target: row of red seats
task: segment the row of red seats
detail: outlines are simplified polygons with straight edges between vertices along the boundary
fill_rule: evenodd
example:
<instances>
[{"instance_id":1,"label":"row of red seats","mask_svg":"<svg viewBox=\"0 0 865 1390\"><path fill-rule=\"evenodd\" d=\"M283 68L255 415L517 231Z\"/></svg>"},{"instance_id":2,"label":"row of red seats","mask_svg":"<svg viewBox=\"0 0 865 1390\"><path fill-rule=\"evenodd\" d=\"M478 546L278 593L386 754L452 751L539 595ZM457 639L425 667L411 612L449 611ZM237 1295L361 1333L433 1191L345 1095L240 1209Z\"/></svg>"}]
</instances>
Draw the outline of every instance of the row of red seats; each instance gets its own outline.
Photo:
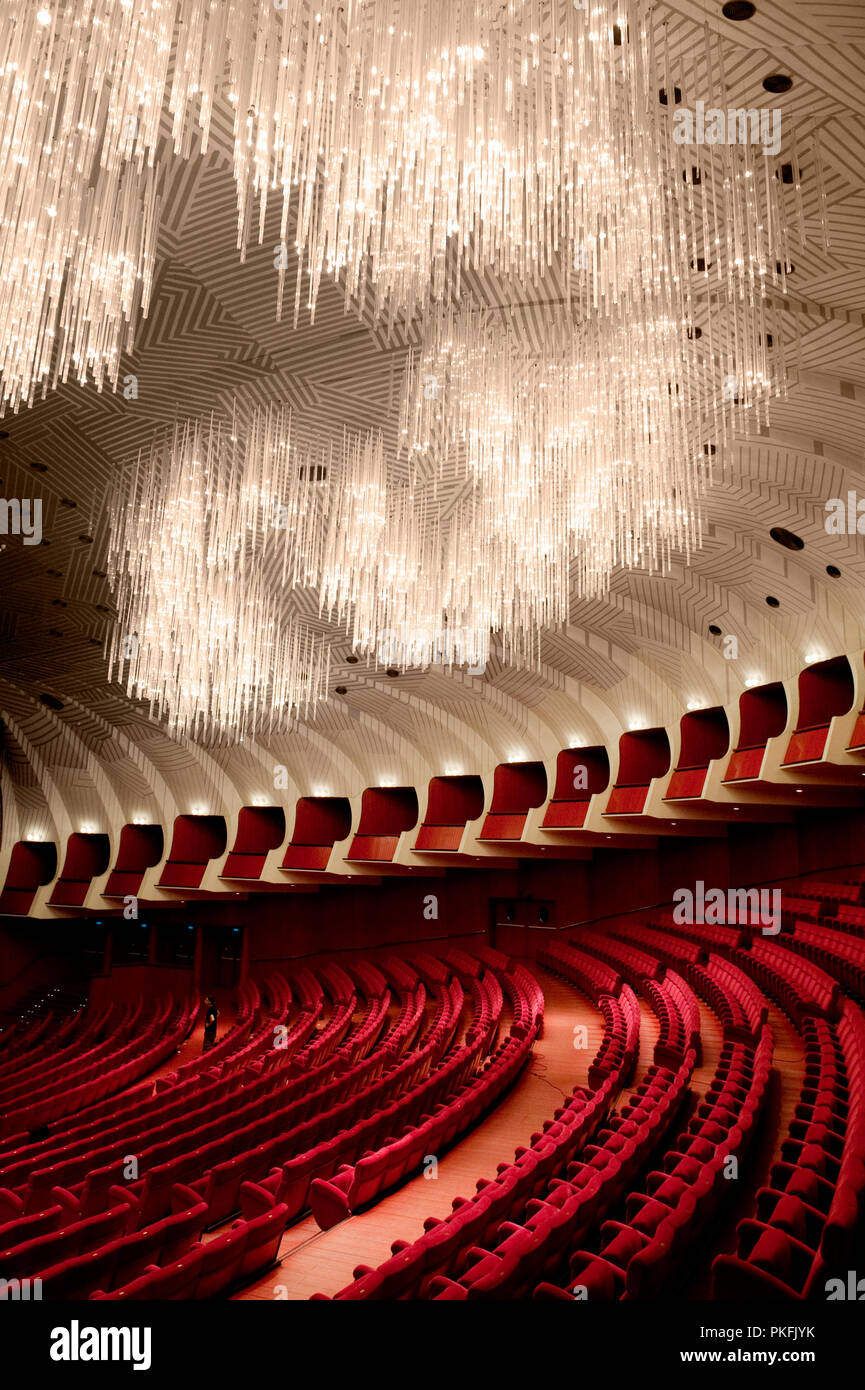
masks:
<instances>
[{"instance_id":1,"label":"row of red seats","mask_svg":"<svg viewBox=\"0 0 865 1390\"><path fill-rule=\"evenodd\" d=\"M380 999L389 993L388 983L383 973L372 963L364 961L355 961L350 964L349 969L367 999Z\"/></svg>"},{"instance_id":2,"label":"row of red seats","mask_svg":"<svg viewBox=\"0 0 865 1390\"><path fill-rule=\"evenodd\" d=\"M0 1121L8 1137L20 1135L66 1115L75 1113L96 1101L114 1095L133 1084L174 1053L192 1028L196 1009L191 1003L183 1007L172 1017L159 1018L136 1040L102 1058L99 1064L90 1069L93 1073L88 1080L76 1078L77 1084L50 1095L48 1099L34 1102L19 1110L7 1113Z\"/></svg>"},{"instance_id":3,"label":"row of red seats","mask_svg":"<svg viewBox=\"0 0 865 1390\"><path fill-rule=\"evenodd\" d=\"M607 963L638 991L642 990L642 983L645 979L658 980L663 970L658 959L639 947L617 939L599 930L581 930L569 939L571 944L591 953Z\"/></svg>"},{"instance_id":4,"label":"row of red seats","mask_svg":"<svg viewBox=\"0 0 865 1390\"><path fill-rule=\"evenodd\" d=\"M264 1184L289 1207L289 1220L294 1219L307 1207L310 1184L315 1177L328 1177L338 1170L344 1159L351 1159L361 1152L365 1136L372 1126L363 1127L366 1122L356 1118L366 1112L367 1091L345 1100L335 1116L334 1135L317 1139L319 1132L315 1120L310 1120L293 1132L289 1146L278 1140L212 1169L204 1190L208 1201L222 1208L226 1206L225 1191L240 1194L245 1173ZM423 1014L424 987L418 983L414 994L409 996L395 1029L408 1047ZM294 1149L293 1156L285 1160L284 1151ZM379 1066L384 1066L384 1059L379 1059Z\"/></svg>"},{"instance_id":5,"label":"row of red seats","mask_svg":"<svg viewBox=\"0 0 865 1390\"><path fill-rule=\"evenodd\" d=\"M225 1270L235 1261L237 1232L230 1232L187 1256L170 1268L152 1269L132 1287L108 1295L115 1297L205 1297L227 1287ZM450 986L441 990L438 1011L424 1038L424 1045L430 1048L432 1056L446 1057L461 1021L463 993L455 980ZM489 1104L497 1086L507 1084L510 1067L514 1065L514 1046L510 1039L482 1078L484 1085L476 1088ZM463 1053L470 1047L477 1048L489 1031L489 1018L480 1010L472 1019ZM274 1253L288 1216L288 1207L277 1202L280 1222ZM448 1062L432 1072L427 1081L437 1083L448 1069ZM497 998L501 1007L501 991L496 985L488 990L488 997ZM462 1055L459 1050L449 1059L454 1076L459 1077L453 1061ZM203 1283L200 1273L190 1273L200 1265L209 1276ZM241 1261L241 1274L234 1273L230 1279L250 1274L249 1268L244 1269ZM272 1205L273 1197L265 1191L264 1200ZM253 1191L253 1184L244 1184L245 1192ZM145 1202L139 1201L139 1214L145 1210ZM211 1247L218 1247L224 1252L211 1254ZM213 1211L202 1203L210 1218ZM261 1219L257 1217L248 1225L253 1226Z\"/></svg>"},{"instance_id":6,"label":"row of red seats","mask_svg":"<svg viewBox=\"0 0 865 1390\"><path fill-rule=\"evenodd\" d=\"M52 1229L56 1232L40 1240L32 1239L28 1251L29 1264L39 1266L39 1277L43 1277L47 1261L53 1292L48 1296L79 1297L88 1292L81 1280L95 1287L94 1280L110 1287L104 1272L106 1261L117 1259L116 1277L131 1278L137 1270L129 1271L127 1257L134 1249L139 1252L141 1268L154 1261L165 1262L160 1255L159 1241L162 1225L159 1220L144 1232L125 1232L130 1238L133 1233L136 1239L121 1250L109 1240L107 1249L105 1242L118 1222L127 1218L133 1209L136 1223L146 1214L146 1209L132 1187L111 1189L109 1195L112 1205L108 1211L92 1216L83 1214L83 1207L73 1195L55 1187L50 1194L55 1203L64 1201L70 1210L74 1209L77 1219L58 1222L53 1220L40 1231L43 1236ZM209 1215L207 1206L198 1193L191 1193L200 1218L198 1230L189 1232L191 1238L198 1234L205 1218ZM191 1189L174 1186L169 1195L169 1206L179 1191L189 1193ZM63 1267L59 1274L53 1268L59 1259ZM97 1248L90 1250L77 1248L95 1244ZM21 1252L12 1252L13 1264ZM34 1238L37 1233L32 1230L29 1235Z\"/></svg>"},{"instance_id":7,"label":"row of red seats","mask_svg":"<svg viewBox=\"0 0 865 1390\"><path fill-rule=\"evenodd\" d=\"M109 1232L106 1223L125 1219L134 1206L136 1221L140 1219L144 1210L132 1188L112 1188L109 1194L112 1204L108 1211L92 1216L82 1214L82 1206L73 1195L54 1187L50 1195L55 1204L51 1215L58 1210L58 1201L65 1201L67 1208L74 1211L79 1219L59 1221L51 1220L40 1228L40 1233L55 1232L40 1240L32 1240L28 1248L29 1262L43 1267L47 1261L52 1275L52 1287L58 1284L52 1266L61 1255L81 1254L82 1262L78 1265L65 1260L60 1287L67 1289L76 1287L76 1297L87 1291L76 1282L80 1276L90 1280L104 1278L98 1272L117 1251L101 1249ZM141 1268L157 1259L160 1222L156 1222L145 1235L136 1231L134 1247L143 1252ZM197 1193L192 1193L194 1200L201 1210L202 1221L208 1214L208 1208ZM133 1277L126 1265L126 1253L122 1253L118 1270L122 1269L125 1277ZM309 1080L309 1073L298 1081L298 1090ZM95 1244L98 1248L90 1250L75 1248ZM16 1263L18 1252L12 1251L12 1262ZM31 1230L28 1234L32 1238L38 1233ZM187 1117L181 1117L181 1123L186 1125ZM176 1187L171 1192L187 1191ZM56 1296L72 1296L67 1292Z\"/></svg>"},{"instance_id":8,"label":"row of red seats","mask_svg":"<svg viewBox=\"0 0 865 1390\"><path fill-rule=\"evenodd\" d=\"M117 1162L117 1156L135 1152L143 1162L146 1147L160 1134L165 1138L176 1136L179 1149L185 1148L191 1130L196 1129L196 1120L211 1124L216 1133L221 1133L229 1116L236 1122L238 1109L235 1097L243 1095L247 1104L258 1099L265 1108L273 1109L272 1097L281 1093L284 1102L308 1089L310 1080L323 1084L324 1073L302 1073L289 1084L280 1075L258 1078L247 1071L229 1075L227 1085L219 1084L196 1091L200 1106L186 1096L179 1105L173 1102L174 1091L158 1097L138 1117L135 1126L98 1136L109 1141L94 1147L92 1138L74 1143L71 1152L57 1151L56 1162L29 1168L29 1178L24 1196L24 1208L31 1212L50 1200L51 1189L59 1183L71 1184L92 1176L95 1208L103 1203L102 1193L107 1192L113 1182L121 1180L123 1164ZM343 1076L331 1089L347 1094L352 1082L359 1086L370 1076L370 1062L353 1077ZM387 1051L380 1060L390 1060L391 1054ZM398 1046L404 1041L404 1033L397 1037Z\"/></svg>"},{"instance_id":9,"label":"row of red seats","mask_svg":"<svg viewBox=\"0 0 865 1390\"><path fill-rule=\"evenodd\" d=\"M659 1032L654 1051L654 1061L670 1067L679 1065L687 1052L693 1049L699 1060L701 1044L700 1010L695 995L684 979L671 969L666 969L662 980L647 978L643 981L642 992L659 1020Z\"/></svg>"},{"instance_id":10,"label":"row of red seats","mask_svg":"<svg viewBox=\"0 0 865 1390\"><path fill-rule=\"evenodd\" d=\"M539 1133L532 1134L529 1148L517 1148L513 1162L499 1164L495 1180L479 1179L473 1198L454 1198L452 1212L446 1219L428 1218L424 1223L424 1235L414 1242L397 1241L392 1245L392 1256L375 1270L362 1265L355 1269L353 1282L335 1296L341 1300L366 1300L424 1298L435 1275L456 1278L462 1273L470 1251L497 1238L503 1223L520 1215L558 1178L606 1116L613 1096L622 1081L625 1069L633 1065L633 1056L621 1057L619 1072L610 1065L595 1094L578 1086ZM617 1008L605 1010L605 1035L593 1064L613 1055L613 1032L625 1018L625 1012L614 999ZM630 1040L635 1056L636 1036Z\"/></svg>"},{"instance_id":11,"label":"row of red seats","mask_svg":"<svg viewBox=\"0 0 865 1390\"><path fill-rule=\"evenodd\" d=\"M740 947L746 947L752 938L752 931L746 924L722 925L701 922L681 923L676 921L672 909L665 909L651 916L650 925L663 931L703 945L710 951L723 952Z\"/></svg>"},{"instance_id":12,"label":"row of red seats","mask_svg":"<svg viewBox=\"0 0 865 1390\"><path fill-rule=\"evenodd\" d=\"M758 1193L756 1215L739 1223L737 1254L718 1256L712 1264L717 1297L759 1299L824 1297L827 1277L846 1275L865 1208L865 1017L857 1006L846 1000L838 1026L820 1018L807 1018L803 1025L806 1054L805 1082L778 1161L772 1167L769 1184Z\"/></svg>"},{"instance_id":13,"label":"row of red seats","mask_svg":"<svg viewBox=\"0 0 865 1390\"><path fill-rule=\"evenodd\" d=\"M610 927L609 935L620 938L632 945L638 945L651 952L664 963L681 968L685 964L705 963L708 952L706 945L696 942L688 941L680 937L671 938L668 932L655 929L643 924L632 924L628 923Z\"/></svg>"},{"instance_id":14,"label":"row of red seats","mask_svg":"<svg viewBox=\"0 0 865 1390\"><path fill-rule=\"evenodd\" d=\"M176 1102L172 1091L161 1092L143 1114L109 1129L100 1129L96 1145L92 1136L76 1139L66 1145L56 1146L35 1165L24 1158L6 1170L6 1181L13 1182L26 1172L28 1179L25 1190L18 1190L27 1211L37 1210L41 1201L58 1184L75 1185L94 1175L92 1186L106 1190L112 1182L121 1180L127 1154L133 1152L143 1167L158 1146L176 1140L182 1144L191 1130L206 1126L221 1126L226 1118L237 1113L239 1099L246 1108L257 1102L261 1105L271 1105L273 1097L282 1093L282 1100L301 1093L305 1085L305 1078L297 1078L287 1085L282 1077L272 1075L256 1076L254 1071L233 1073L196 1090L194 1100L188 1097Z\"/></svg>"},{"instance_id":15,"label":"row of red seats","mask_svg":"<svg viewBox=\"0 0 865 1390\"><path fill-rule=\"evenodd\" d=\"M492 1250L478 1249L468 1252L468 1268L458 1281L436 1278L430 1282L430 1295L437 1300L510 1299L525 1297L538 1283L556 1275L567 1253L621 1199L653 1150L669 1128L687 1092L688 1082L696 1060L690 1052L677 1072L653 1066L625 1110L613 1116L596 1137L596 1142L583 1148L580 1160L567 1166L567 1181L552 1182L543 1198L528 1204L530 1214L524 1224L504 1223L504 1236Z\"/></svg>"},{"instance_id":16,"label":"row of red seats","mask_svg":"<svg viewBox=\"0 0 865 1390\"><path fill-rule=\"evenodd\" d=\"M537 963L575 985L596 1004L603 995L616 996L620 994L623 981L620 973L612 967L589 954L563 942L553 940L537 949Z\"/></svg>"},{"instance_id":17,"label":"row of red seats","mask_svg":"<svg viewBox=\"0 0 865 1390\"><path fill-rule=\"evenodd\" d=\"M210 1223L220 1222L236 1209L240 1182L245 1178L253 1180L276 1164L342 1132L359 1114L374 1115L436 1065L459 1025L463 992L443 1004L424 1044L396 1065L388 1054L376 1060L372 1069L388 1068L356 1091L344 1072L324 1086L282 1103L265 1098L232 1113L232 1127L228 1132L221 1117L141 1156L146 1160L143 1197L150 1217L161 1212L170 1186L179 1181L198 1187L208 1203ZM103 1190L117 1180L116 1163L90 1176ZM366 1080L371 1068L365 1061L359 1079Z\"/></svg>"},{"instance_id":18,"label":"row of red seats","mask_svg":"<svg viewBox=\"0 0 865 1390\"><path fill-rule=\"evenodd\" d=\"M858 882L804 880L797 884L798 895L804 899L819 902L821 906L821 911L827 915L836 911L841 904L849 906L862 906L862 884Z\"/></svg>"},{"instance_id":19,"label":"row of red seats","mask_svg":"<svg viewBox=\"0 0 865 1390\"><path fill-rule=\"evenodd\" d=\"M145 1180L151 1205L165 1200L161 1195L173 1181L185 1181L200 1189L208 1203L212 1224L224 1219L237 1208L239 1188L243 1179L257 1180L273 1167L325 1144L329 1153L344 1153L338 1146L345 1130L353 1133L360 1115L376 1118L439 1066L461 1023L463 996L457 981L450 989L441 991L436 1016L423 1038L406 1057L396 1061L388 1048L360 1065L358 1074L341 1073L326 1088L311 1092L285 1106L259 1106L248 1123L242 1110L231 1117L238 1127L226 1135L216 1126L207 1134L190 1133L181 1153L155 1164Z\"/></svg>"},{"instance_id":20,"label":"row of red seats","mask_svg":"<svg viewBox=\"0 0 865 1390\"><path fill-rule=\"evenodd\" d=\"M86 1298L98 1288L108 1289L136 1277L149 1265L173 1260L202 1234L206 1221L206 1209L196 1194L189 1189L178 1185L172 1193L168 1214L160 1221L141 1227L138 1220L139 1210L131 1194L125 1194L125 1203L119 1196L113 1211L121 1214L121 1223L112 1236L107 1233L96 1246L60 1258L50 1265L40 1264L36 1277L40 1278L42 1298L49 1301L76 1301Z\"/></svg>"},{"instance_id":21,"label":"row of red seats","mask_svg":"<svg viewBox=\"0 0 865 1390\"><path fill-rule=\"evenodd\" d=\"M39 1097L42 1093L62 1088L69 1076L87 1077L89 1067L98 1067L104 1058L134 1035L143 1007L143 999L139 996L137 1004L113 1005L95 1015L91 1025L69 1046L28 1065L18 1064L0 1087L0 1105L5 1110L15 1109L21 1095Z\"/></svg>"},{"instance_id":22,"label":"row of red seats","mask_svg":"<svg viewBox=\"0 0 865 1390\"><path fill-rule=\"evenodd\" d=\"M527 1058L537 1029L509 1037L492 1057L479 1077L473 1076L480 1059L486 1056L490 1039L499 1026L502 1004L502 990L472 979L484 996L485 1005L473 1020L463 1048L451 1058L450 1062L425 1083L427 1094L421 1103L420 1122L406 1127L399 1138L388 1139L353 1165L343 1165L331 1179L315 1178L309 1187L309 1201L317 1223L327 1230L417 1170L427 1155L439 1156L487 1110L515 1078ZM493 1015L496 999L499 1012Z\"/></svg>"},{"instance_id":23,"label":"row of red seats","mask_svg":"<svg viewBox=\"0 0 865 1390\"><path fill-rule=\"evenodd\" d=\"M208 1052L185 1063L163 1080L163 1085L167 1087L212 1068L222 1061L230 1059L249 1039L256 1027L261 1021L261 999L256 985L250 981L240 986L235 1021L233 1025Z\"/></svg>"},{"instance_id":24,"label":"row of red seats","mask_svg":"<svg viewBox=\"0 0 865 1390\"><path fill-rule=\"evenodd\" d=\"M803 955L838 980L845 989L861 998L865 998L865 943L854 937L847 937L827 926L797 921L791 934L780 938L781 944Z\"/></svg>"},{"instance_id":25,"label":"row of red seats","mask_svg":"<svg viewBox=\"0 0 865 1390\"><path fill-rule=\"evenodd\" d=\"M66 1053L70 1056L74 1055L74 1050L83 1051L88 1045L104 1035L111 1019L121 1016L117 1004L100 1010L86 1006L64 1018L56 1019L52 1011L13 1037L14 1030L6 1030L0 1033L3 1050L0 1076L5 1084L10 1079L17 1079L22 1073L22 1062L25 1067L59 1057Z\"/></svg>"},{"instance_id":26,"label":"row of red seats","mask_svg":"<svg viewBox=\"0 0 865 1390\"><path fill-rule=\"evenodd\" d=\"M638 1056L641 1015L636 996L630 985L624 984L619 996L601 995L597 1002L604 1018L605 1027L602 1041L588 1071L588 1085L593 1090L597 1090L608 1076L615 1075L622 1086L627 1085L632 1077Z\"/></svg>"},{"instance_id":27,"label":"row of red seats","mask_svg":"<svg viewBox=\"0 0 865 1390\"><path fill-rule=\"evenodd\" d=\"M277 1257L287 1220L287 1208L272 1203L253 1219L235 1221L230 1230L204 1244L196 1240L181 1257L149 1266L135 1279L109 1291L98 1290L90 1295L98 1301L202 1300L227 1295L235 1285L242 1285L272 1266Z\"/></svg>"},{"instance_id":28,"label":"row of red seats","mask_svg":"<svg viewBox=\"0 0 865 1390\"><path fill-rule=\"evenodd\" d=\"M585 950L621 972L646 998L659 1020L660 1027L653 1060L661 1064L676 1068L690 1049L700 1056L700 1013L696 998L686 981L650 952L595 930L581 933L577 938Z\"/></svg>"},{"instance_id":29,"label":"row of red seats","mask_svg":"<svg viewBox=\"0 0 865 1390\"><path fill-rule=\"evenodd\" d=\"M579 1249L570 1260L570 1281L566 1288L544 1282L535 1289L535 1299L627 1300L655 1297L661 1292L731 1189L730 1178L738 1176L738 1165L746 1153L765 1100L771 1069L773 1042L770 1028L765 1027L756 1048L740 1041L725 1044L707 1094L695 1114L645 1182L645 1190L628 1194L623 1221L614 1220L603 1223L599 1253Z\"/></svg>"},{"instance_id":30,"label":"row of red seats","mask_svg":"<svg viewBox=\"0 0 865 1390\"><path fill-rule=\"evenodd\" d=\"M840 1013L842 995L837 982L823 970L810 962L797 957L774 942L755 940L748 951L739 949L731 952L732 959L756 981L766 993L774 998L797 1026L801 1026L805 1018L816 1014L837 1019Z\"/></svg>"}]
</instances>

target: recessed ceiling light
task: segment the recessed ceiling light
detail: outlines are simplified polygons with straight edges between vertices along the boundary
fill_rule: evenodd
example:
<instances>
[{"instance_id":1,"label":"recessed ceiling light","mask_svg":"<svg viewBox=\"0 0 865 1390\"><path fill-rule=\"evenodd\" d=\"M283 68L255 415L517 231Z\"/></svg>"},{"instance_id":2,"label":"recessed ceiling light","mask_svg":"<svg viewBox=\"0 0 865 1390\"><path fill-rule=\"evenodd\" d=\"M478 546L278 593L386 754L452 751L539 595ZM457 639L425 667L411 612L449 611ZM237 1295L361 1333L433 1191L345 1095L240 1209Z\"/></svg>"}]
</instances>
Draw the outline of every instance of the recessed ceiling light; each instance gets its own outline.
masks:
<instances>
[{"instance_id":1,"label":"recessed ceiling light","mask_svg":"<svg viewBox=\"0 0 865 1390\"><path fill-rule=\"evenodd\" d=\"M687 704L687 710L692 712L702 708L702 702L698 700L690 700Z\"/></svg>"},{"instance_id":2,"label":"recessed ceiling light","mask_svg":"<svg viewBox=\"0 0 865 1390\"><path fill-rule=\"evenodd\" d=\"M782 527L773 527L769 533L771 538L780 545L792 551L801 551L804 547L805 543L799 536L787 529Z\"/></svg>"},{"instance_id":3,"label":"recessed ceiling light","mask_svg":"<svg viewBox=\"0 0 865 1390\"><path fill-rule=\"evenodd\" d=\"M791 90L793 83L793 79L789 76L785 74L773 73L764 77L762 85L766 91L776 94L781 94Z\"/></svg>"},{"instance_id":4,"label":"recessed ceiling light","mask_svg":"<svg viewBox=\"0 0 865 1390\"><path fill-rule=\"evenodd\" d=\"M400 673L398 669L394 667L390 667L386 669L386 675L390 678L394 678L399 677Z\"/></svg>"},{"instance_id":5,"label":"recessed ceiling light","mask_svg":"<svg viewBox=\"0 0 865 1390\"><path fill-rule=\"evenodd\" d=\"M749 0L727 0L722 9L722 13L725 18L732 21L744 21L750 19L756 13L756 6Z\"/></svg>"},{"instance_id":6,"label":"recessed ceiling light","mask_svg":"<svg viewBox=\"0 0 865 1390\"><path fill-rule=\"evenodd\" d=\"M772 595L768 595L765 599L766 604L772 608L776 609L780 607L780 600L776 597Z\"/></svg>"},{"instance_id":7,"label":"recessed ceiling light","mask_svg":"<svg viewBox=\"0 0 865 1390\"><path fill-rule=\"evenodd\" d=\"M710 624L708 629L711 634L715 636L721 635L722 631L721 627L716 624Z\"/></svg>"},{"instance_id":8,"label":"recessed ceiling light","mask_svg":"<svg viewBox=\"0 0 865 1390\"><path fill-rule=\"evenodd\" d=\"M745 685L748 688L753 688L761 684L761 678L758 676L751 676L746 678Z\"/></svg>"},{"instance_id":9,"label":"recessed ceiling light","mask_svg":"<svg viewBox=\"0 0 865 1390\"><path fill-rule=\"evenodd\" d=\"M805 659L806 663L810 665L820 661L822 656L821 652L817 650L812 650L806 654Z\"/></svg>"},{"instance_id":10,"label":"recessed ceiling light","mask_svg":"<svg viewBox=\"0 0 865 1390\"><path fill-rule=\"evenodd\" d=\"M826 566L826 572L829 577L836 578L841 578L841 571L836 565L831 564Z\"/></svg>"}]
</instances>

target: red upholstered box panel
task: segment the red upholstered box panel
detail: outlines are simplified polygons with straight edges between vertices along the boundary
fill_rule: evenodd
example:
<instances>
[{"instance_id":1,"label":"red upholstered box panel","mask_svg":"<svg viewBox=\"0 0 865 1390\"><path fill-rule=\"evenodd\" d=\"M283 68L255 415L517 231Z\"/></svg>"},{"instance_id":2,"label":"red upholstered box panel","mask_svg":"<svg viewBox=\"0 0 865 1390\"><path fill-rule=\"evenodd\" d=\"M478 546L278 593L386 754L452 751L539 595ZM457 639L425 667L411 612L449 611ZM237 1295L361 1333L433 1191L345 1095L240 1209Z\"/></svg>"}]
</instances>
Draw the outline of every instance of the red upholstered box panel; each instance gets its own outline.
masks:
<instances>
[{"instance_id":1,"label":"red upholstered box panel","mask_svg":"<svg viewBox=\"0 0 865 1390\"><path fill-rule=\"evenodd\" d=\"M111 874L103 892L103 896L123 896L136 894L140 887L143 876L143 871L127 872L115 870Z\"/></svg>"},{"instance_id":2,"label":"red upholstered box panel","mask_svg":"<svg viewBox=\"0 0 865 1390\"><path fill-rule=\"evenodd\" d=\"M553 800L549 803L542 823L544 828L580 828L584 825L590 801L557 801Z\"/></svg>"},{"instance_id":3,"label":"red upholstered box panel","mask_svg":"<svg viewBox=\"0 0 865 1390\"><path fill-rule=\"evenodd\" d=\"M491 813L486 816L479 840L519 840L526 821L526 813L518 814L495 814Z\"/></svg>"},{"instance_id":4,"label":"red upholstered box panel","mask_svg":"<svg viewBox=\"0 0 865 1390\"><path fill-rule=\"evenodd\" d=\"M205 870L206 864L187 864L174 862L166 865L160 878L159 885L165 887L191 888L200 886Z\"/></svg>"},{"instance_id":5,"label":"red upholstered box panel","mask_svg":"<svg viewBox=\"0 0 865 1390\"><path fill-rule=\"evenodd\" d=\"M758 747L737 750L731 757L724 779L725 782L758 778L765 753L765 744Z\"/></svg>"},{"instance_id":6,"label":"red upholstered box panel","mask_svg":"<svg viewBox=\"0 0 865 1390\"><path fill-rule=\"evenodd\" d=\"M670 780L669 786L665 799L680 799L697 797L701 795L705 782L708 769L704 767L696 768L681 769L674 772Z\"/></svg>"},{"instance_id":7,"label":"red upholstered box panel","mask_svg":"<svg viewBox=\"0 0 865 1390\"><path fill-rule=\"evenodd\" d=\"M227 857L221 877L229 878L233 877L254 880L259 878L266 861L266 854L259 854L239 853L232 851Z\"/></svg>"},{"instance_id":8,"label":"red upholstered box panel","mask_svg":"<svg viewBox=\"0 0 865 1390\"><path fill-rule=\"evenodd\" d=\"M82 881L60 879L56 884L49 901L52 906L82 906L92 879L88 879Z\"/></svg>"},{"instance_id":9,"label":"red upholstered box panel","mask_svg":"<svg viewBox=\"0 0 865 1390\"><path fill-rule=\"evenodd\" d=\"M850 749L855 749L865 747L865 710L858 717L854 730L850 745Z\"/></svg>"},{"instance_id":10,"label":"red upholstered box panel","mask_svg":"<svg viewBox=\"0 0 865 1390\"><path fill-rule=\"evenodd\" d=\"M785 765L817 760L821 758L826 745L829 729L829 725L795 732L791 737L784 760Z\"/></svg>"},{"instance_id":11,"label":"red upholstered box panel","mask_svg":"<svg viewBox=\"0 0 865 1390\"><path fill-rule=\"evenodd\" d=\"M347 858L355 860L388 862L392 861L399 840L398 836L355 835Z\"/></svg>"},{"instance_id":12,"label":"red upholstered box panel","mask_svg":"<svg viewBox=\"0 0 865 1390\"><path fill-rule=\"evenodd\" d=\"M36 891L35 889L5 889L0 895L0 915L26 915L31 905Z\"/></svg>"},{"instance_id":13,"label":"red upholstered box panel","mask_svg":"<svg viewBox=\"0 0 865 1390\"><path fill-rule=\"evenodd\" d=\"M286 869L309 870L326 870L332 850L332 845L312 845L290 844L287 848L282 867Z\"/></svg>"},{"instance_id":14,"label":"red upholstered box panel","mask_svg":"<svg viewBox=\"0 0 865 1390\"><path fill-rule=\"evenodd\" d=\"M606 814L638 814L642 812L648 795L648 786L621 786L613 789L609 798L606 809Z\"/></svg>"},{"instance_id":15,"label":"red upholstered box panel","mask_svg":"<svg viewBox=\"0 0 865 1390\"><path fill-rule=\"evenodd\" d=\"M418 850L431 851L458 851L465 825L422 825L419 830L414 848Z\"/></svg>"}]
</instances>

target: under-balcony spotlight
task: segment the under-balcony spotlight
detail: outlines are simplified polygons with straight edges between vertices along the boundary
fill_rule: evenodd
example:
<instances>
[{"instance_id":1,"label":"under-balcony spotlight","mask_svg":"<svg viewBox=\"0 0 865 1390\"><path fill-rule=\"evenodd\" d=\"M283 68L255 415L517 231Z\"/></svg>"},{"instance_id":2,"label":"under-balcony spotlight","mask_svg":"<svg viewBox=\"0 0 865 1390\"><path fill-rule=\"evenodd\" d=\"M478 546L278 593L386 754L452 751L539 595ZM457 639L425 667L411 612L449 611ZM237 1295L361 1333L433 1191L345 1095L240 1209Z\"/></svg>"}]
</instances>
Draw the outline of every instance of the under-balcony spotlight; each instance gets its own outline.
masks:
<instances>
[{"instance_id":1,"label":"under-balcony spotlight","mask_svg":"<svg viewBox=\"0 0 865 1390\"><path fill-rule=\"evenodd\" d=\"M750 689L758 686L761 682L761 678L758 676L750 676L745 679L745 686Z\"/></svg>"}]
</instances>

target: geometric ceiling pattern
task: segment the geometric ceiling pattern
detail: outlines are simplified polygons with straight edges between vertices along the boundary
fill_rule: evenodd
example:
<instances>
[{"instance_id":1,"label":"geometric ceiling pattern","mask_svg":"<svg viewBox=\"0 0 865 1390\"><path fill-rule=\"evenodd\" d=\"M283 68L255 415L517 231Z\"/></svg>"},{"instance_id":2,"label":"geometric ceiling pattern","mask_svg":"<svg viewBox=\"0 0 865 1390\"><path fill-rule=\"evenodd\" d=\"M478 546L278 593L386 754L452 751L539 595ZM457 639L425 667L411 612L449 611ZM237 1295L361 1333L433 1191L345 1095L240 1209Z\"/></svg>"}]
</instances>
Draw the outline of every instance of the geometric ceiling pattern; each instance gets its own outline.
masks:
<instances>
[{"instance_id":1,"label":"geometric ceiling pattern","mask_svg":"<svg viewBox=\"0 0 865 1390\"><path fill-rule=\"evenodd\" d=\"M814 654L825 656L865 648L865 538L826 533L826 500L865 494L865 116L865 11L833 0L765 0L746 24L723 21L717 3L659 5L674 53L692 46L706 18L723 35L730 104L780 106L785 127L816 125L820 133L831 243L821 246L816 181L802 165L808 244L795 258L783 304L790 373L789 398L773 405L769 427L754 437L737 436L708 498L702 549L661 576L638 570L617 573L605 599L573 604L570 627L544 633L541 669L520 670L492 656L484 671L409 670L392 677L375 665L349 661L350 643L332 629L332 695L313 718L262 744L203 748L172 739L107 677L103 647L113 611L106 571L108 493L119 466L149 444L155 426L214 408L280 399L291 403L302 433L379 426L394 443L407 340L374 327L363 306L347 315L340 286L323 285L314 323L275 322L277 215L242 265L234 252L236 212L230 116L217 109L208 156L170 163L150 316L139 326L134 357L124 358L118 393L71 385L0 421L0 496L43 499L42 545L25 546L18 536L0 536L0 702L4 844L31 832L58 839L81 825L170 818L199 804L228 815L261 795L272 800L274 763L288 768L289 796L329 792L351 795L382 781L419 785L442 771L489 771L506 757L548 758L570 743L613 742L625 727L673 723L688 702L728 703L751 681L790 677ZM557 287L554 275L526 291L521 326L530 341ZM314 594L300 591L291 600L313 627L325 633ZM791 92L767 98L762 78L781 71L794 78ZM515 293L487 277L471 290L492 302ZM805 542L798 552L780 547L768 533L786 527ZM738 656L723 655L727 635L737 638Z\"/></svg>"}]
</instances>

